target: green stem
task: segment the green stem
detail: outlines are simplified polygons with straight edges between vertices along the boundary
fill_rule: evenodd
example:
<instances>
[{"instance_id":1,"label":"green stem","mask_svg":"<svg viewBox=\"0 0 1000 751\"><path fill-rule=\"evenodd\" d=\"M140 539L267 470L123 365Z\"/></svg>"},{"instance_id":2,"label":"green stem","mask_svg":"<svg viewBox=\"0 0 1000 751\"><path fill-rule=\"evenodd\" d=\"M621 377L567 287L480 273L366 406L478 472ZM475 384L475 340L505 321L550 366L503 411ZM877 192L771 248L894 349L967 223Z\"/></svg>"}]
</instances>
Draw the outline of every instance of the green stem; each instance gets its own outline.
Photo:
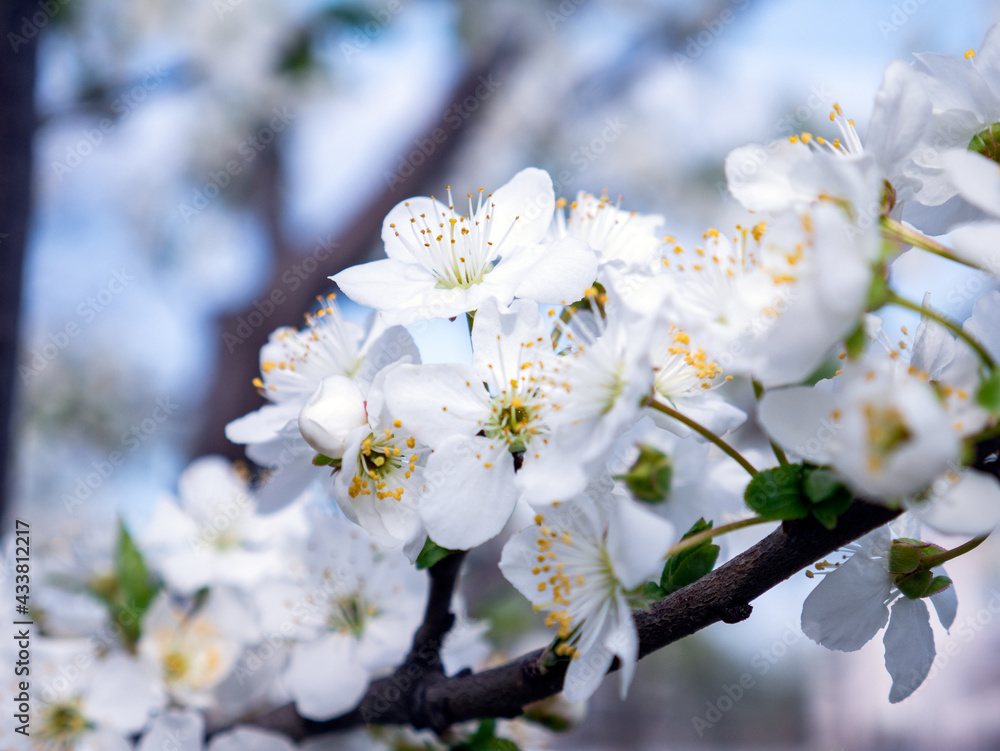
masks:
<instances>
[{"instance_id":1,"label":"green stem","mask_svg":"<svg viewBox=\"0 0 1000 751\"><path fill-rule=\"evenodd\" d=\"M785 466L789 464L789 462L782 448L772 440L769 440L770 445L780 465ZM764 393L764 387L757 381L752 379L752 383L756 399L759 402Z\"/></svg>"},{"instance_id":2,"label":"green stem","mask_svg":"<svg viewBox=\"0 0 1000 751\"><path fill-rule=\"evenodd\" d=\"M670 548L665 555L665 559L697 546L718 536L747 527L763 523L776 521L757 516L702 531L682 540Z\"/></svg>"},{"instance_id":3,"label":"green stem","mask_svg":"<svg viewBox=\"0 0 1000 751\"><path fill-rule=\"evenodd\" d=\"M888 294L888 302L919 313L936 322L948 329L965 342L978 354L981 359L991 370L995 369L996 365L992 357L978 341L965 332L961 326L930 308L920 305L905 298L890 290Z\"/></svg>"},{"instance_id":4,"label":"green stem","mask_svg":"<svg viewBox=\"0 0 1000 751\"><path fill-rule=\"evenodd\" d=\"M927 556L922 558L920 568L924 570L929 570L970 551L977 547L985 541L989 535L987 534L975 538L957 547L932 556Z\"/></svg>"},{"instance_id":5,"label":"green stem","mask_svg":"<svg viewBox=\"0 0 1000 751\"><path fill-rule=\"evenodd\" d=\"M906 227L896 220L884 215L881 220L884 236L888 239L903 242L959 264L982 271L987 271L974 263L958 257L953 250L912 228Z\"/></svg>"},{"instance_id":6,"label":"green stem","mask_svg":"<svg viewBox=\"0 0 1000 751\"><path fill-rule=\"evenodd\" d=\"M659 402L653 400L648 403L651 408L669 416L684 424L715 445L741 465L751 476L756 476L758 472L755 467L746 460L740 453L714 433L683 414Z\"/></svg>"}]
</instances>

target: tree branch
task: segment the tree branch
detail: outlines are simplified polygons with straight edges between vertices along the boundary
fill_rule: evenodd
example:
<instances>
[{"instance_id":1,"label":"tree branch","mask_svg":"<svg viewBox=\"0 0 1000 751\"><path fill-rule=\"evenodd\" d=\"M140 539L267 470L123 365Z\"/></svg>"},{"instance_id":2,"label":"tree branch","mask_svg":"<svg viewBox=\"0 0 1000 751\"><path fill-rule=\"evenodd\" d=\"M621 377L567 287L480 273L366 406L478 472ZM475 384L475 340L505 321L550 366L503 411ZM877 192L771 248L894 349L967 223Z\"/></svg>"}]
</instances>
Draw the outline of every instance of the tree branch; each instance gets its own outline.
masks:
<instances>
[{"instance_id":1,"label":"tree branch","mask_svg":"<svg viewBox=\"0 0 1000 751\"><path fill-rule=\"evenodd\" d=\"M291 707L284 707L255 720L253 724L282 732L297 740L351 727L374 724L409 724L419 728L429 727L440 731L454 723L481 718L520 716L525 705L560 692L568 663L562 662L546 670L538 661L545 650L537 650L494 669L445 678L439 670L411 675L406 669L425 638L436 646L450 625L451 613L441 617L441 597L448 577L457 575L458 560L454 574L441 573L437 590L433 575L426 619L414 639L414 648L405 664L390 677L373 682L359 706L348 714L323 722L308 721L298 716ZM857 500L839 520L835 530L827 530L812 519L785 523L759 543L696 582L654 603L649 610L633 613L640 638L640 658L719 621L734 623L748 618L752 610L750 602L805 567L898 516L902 512Z\"/></svg>"}]
</instances>

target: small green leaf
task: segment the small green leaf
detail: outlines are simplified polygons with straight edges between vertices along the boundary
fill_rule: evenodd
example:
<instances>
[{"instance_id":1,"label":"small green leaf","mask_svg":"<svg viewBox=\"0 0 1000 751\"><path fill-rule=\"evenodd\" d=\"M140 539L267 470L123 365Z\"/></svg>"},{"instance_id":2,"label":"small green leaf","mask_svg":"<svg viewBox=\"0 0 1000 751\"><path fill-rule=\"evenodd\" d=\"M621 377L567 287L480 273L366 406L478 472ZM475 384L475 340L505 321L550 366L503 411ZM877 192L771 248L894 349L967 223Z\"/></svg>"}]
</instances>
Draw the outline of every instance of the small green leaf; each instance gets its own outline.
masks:
<instances>
[{"instance_id":1,"label":"small green leaf","mask_svg":"<svg viewBox=\"0 0 1000 751\"><path fill-rule=\"evenodd\" d=\"M482 720L474 734L466 741L449 747L449 751L519 751L518 746L509 739L495 737L496 720L492 719Z\"/></svg>"},{"instance_id":2,"label":"small green leaf","mask_svg":"<svg viewBox=\"0 0 1000 751\"><path fill-rule=\"evenodd\" d=\"M143 557L123 523L119 521L119 533L116 549L114 574L109 578L100 582L98 586L91 585L91 592L107 605L111 618L121 629L123 641L127 649L133 650L139 639L141 620L159 590L159 584L147 567Z\"/></svg>"},{"instance_id":3,"label":"small green leaf","mask_svg":"<svg viewBox=\"0 0 1000 751\"><path fill-rule=\"evenodd\" d=\"M808 469L804 473L803 490L807 498L814 503L820 503L830 498L842 485L831 470L817 467Z\"/></svg>"},{"instance_id":4,"label":"small green leaf","mask_svg":"<svg viewBox=\"0 0 1000 751\"><path fill-rule=\"evenodd\" d=\"M855 359L861 355L865 347L867 340L867 335L862 323L845 341L845 347L848 355L851 359Z\"/></svg>"},{"instance_id":5,"label":"small green leaf","mask_svg":"<svg viewBox=\"0 0 1000 751\"><path fill-rule=\"evenodd\" d=\"M994 370L986 380L982 384L978 393L977 398L978 404L986 409L995 415L1000 415L1000 370Z\"/></svg>"},{"instance_id":6,"label":"small green leaf","mask_svg":"<svg viewBox=\"0 0 1000 751\"><path fill-rule=\"evenodd\" d=\"M643 597L650 601L656 601L665 597L668 593L664 589L654 582L647 582L643 589Z\"/></svg>"},{"instance_id":7,"label":"small green leaf","mask_svg":"<svg viewBox=\"0 0 1000 751\"><path fill-rule=\"evenodd\" d=\"M769 520L802 519L810 515L809 504L802 492L802 465L785 465L762 471L753 477L747 487L744 496L747 506L763 518Z\"/></svg>"},{"instance_id":8,"label":"small green leaf","mask_svg":"<svg viewBox=\"0 0 1000 751\"><path fill-rule=\"evenodd\" d=\"M810 503L810 512L824 527L830 530L834 529L838 518L850 505L853 499L853 495L849 489L840 482L831 470L820 467L804 466L802 490Z\"/></svg>"},{"instance_id":9,"label":"small green leaf","mask_svg":"<svg viewBox=\"0 0 1000 751\"><path fill-rule=\"evenodd\" d=\"M718 558L720 548L707 540L698 545L668 558L665 564L658 589L663 593L657 599L674 592L701 578L712 570ZM701 518L680 538L683 540L712 528L712 523Z\"/></svg>"},{"instance_id":10,"label":"small green leaf","mask_svg":"<svg viewBox=\"0 0 1000 751\"><path fill-rule=\"evenodd\" d=\"M427 538L421 551L416 560L416 569L421 570L429 568L455 551L444 548L438 545L428 538Z\"/></svg>"}]
</instances>

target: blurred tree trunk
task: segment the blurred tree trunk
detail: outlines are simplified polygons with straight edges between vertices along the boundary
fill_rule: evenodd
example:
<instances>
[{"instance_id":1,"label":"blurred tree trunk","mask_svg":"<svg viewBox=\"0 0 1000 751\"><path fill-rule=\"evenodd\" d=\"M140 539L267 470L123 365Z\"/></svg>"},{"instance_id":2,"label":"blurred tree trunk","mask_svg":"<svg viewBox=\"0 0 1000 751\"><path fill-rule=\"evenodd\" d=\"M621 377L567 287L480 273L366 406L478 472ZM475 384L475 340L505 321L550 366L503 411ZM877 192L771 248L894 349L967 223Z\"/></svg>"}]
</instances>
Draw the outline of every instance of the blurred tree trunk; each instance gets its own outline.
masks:
<instances>
[{"instance_id":1,"label":"blurred tree trunk","mask_svg":"<svg viewBox=\"0 0 1000 751\"><path fill-rule=\"evenodd\" d=\"M31 203L32 139L35 124L34 89L38 35L41 31L32 16L44 17L46 24L51 20L34 0L5 0L0 11L0 521L4 520L10 494L9 482L12 454L11 432L17 367L19 318L24 255Z\"/></svg>"}]
</instances>

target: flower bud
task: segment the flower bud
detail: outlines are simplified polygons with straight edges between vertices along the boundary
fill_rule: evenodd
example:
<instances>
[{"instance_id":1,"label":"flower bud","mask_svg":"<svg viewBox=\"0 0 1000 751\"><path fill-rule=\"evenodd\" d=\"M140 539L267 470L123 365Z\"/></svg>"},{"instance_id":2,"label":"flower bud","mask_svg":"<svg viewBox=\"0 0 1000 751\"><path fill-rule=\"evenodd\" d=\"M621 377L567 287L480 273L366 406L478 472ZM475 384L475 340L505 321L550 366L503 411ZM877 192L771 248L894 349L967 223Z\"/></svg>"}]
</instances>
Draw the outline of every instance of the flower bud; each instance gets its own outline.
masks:
<instances>
[{"instance_id":1,"label":"flower bud","mask_svg":"<svg viewBox=\"0 0 1000 751\"><path fill-rule=\"evenodd\" d=\"M621 475L616 478L624 481L635 498L650 503L658 503L663 501L669 493L672 479L672 466L670 457L651 445L639 444L640 454L626 475Z\"/></svg>"},{"instance_id":2,"label":"flower bud","mask_svg":"<svg viewBox=\"0 0 1000 751\"><path fill-rule=\"evenodd\" d=\"M347 438L353 429L368 422L363 395L355 384L348 378L338 375L325 378L303 408L298 419L299 430L308 444L322 455L335 459L342 458Z\"/></svg>"}]
</instances>

